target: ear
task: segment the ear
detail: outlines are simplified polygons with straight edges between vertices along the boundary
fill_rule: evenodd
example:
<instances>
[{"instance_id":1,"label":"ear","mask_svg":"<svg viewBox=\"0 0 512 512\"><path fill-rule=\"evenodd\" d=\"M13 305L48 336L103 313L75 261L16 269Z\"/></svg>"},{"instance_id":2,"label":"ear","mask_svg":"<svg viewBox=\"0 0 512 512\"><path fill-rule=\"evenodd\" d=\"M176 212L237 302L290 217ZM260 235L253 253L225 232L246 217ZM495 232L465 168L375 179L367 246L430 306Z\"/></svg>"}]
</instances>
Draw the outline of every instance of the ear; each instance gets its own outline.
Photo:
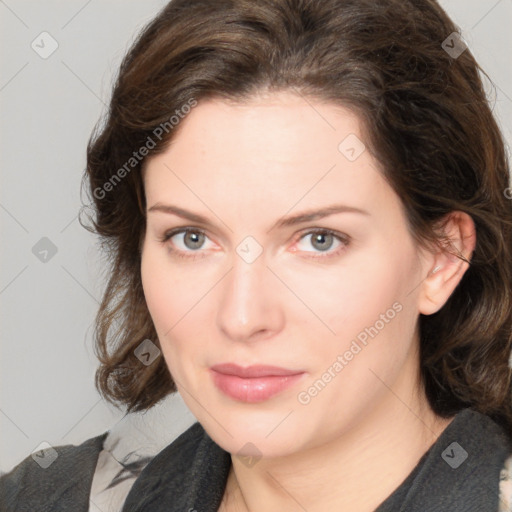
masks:
<instances>
[{"instance_id":1,"label":"ear","mask_svg":"<svg viewBox=\"0 0 512 512\"><path fill-rule=\"evenodd\" d=\"M427 277L422 283L418 299L418 308L420 313L427 315L435 313L443 307L461 280L464 274L469 267L469 263L463 259L470 260L476 245L476 232L474 222L468 214L460 211L455 211L445 216L441 225L442 234L445 238L443 249L437 247L436 251L431 252L425 260L428 272Z\"/></svg>"}]
</instances>

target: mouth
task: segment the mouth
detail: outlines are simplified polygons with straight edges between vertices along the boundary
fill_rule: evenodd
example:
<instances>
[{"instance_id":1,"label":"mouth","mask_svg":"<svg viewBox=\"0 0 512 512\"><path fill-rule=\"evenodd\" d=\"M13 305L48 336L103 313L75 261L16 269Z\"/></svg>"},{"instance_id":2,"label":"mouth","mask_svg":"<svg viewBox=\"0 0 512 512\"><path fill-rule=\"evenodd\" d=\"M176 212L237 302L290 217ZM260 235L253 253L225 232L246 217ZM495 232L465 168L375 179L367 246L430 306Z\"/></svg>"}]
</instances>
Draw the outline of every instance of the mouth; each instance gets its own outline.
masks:
<instances>
[{"instance_id":1,"label":"mouth","mask_svg":"<svg viewBox=\"0 0 512 512\"><path fill-rule=\"evenodd\" d=\"M264 401L274 396L288 388L300 380L306 373L301 370L291 370L275 366L261 365L252 366L244 368L231 363L216 365L210 368L213 381L216 387L226 395L235 400L248 403L255 403Z\"/></svg>"}]
</instances>

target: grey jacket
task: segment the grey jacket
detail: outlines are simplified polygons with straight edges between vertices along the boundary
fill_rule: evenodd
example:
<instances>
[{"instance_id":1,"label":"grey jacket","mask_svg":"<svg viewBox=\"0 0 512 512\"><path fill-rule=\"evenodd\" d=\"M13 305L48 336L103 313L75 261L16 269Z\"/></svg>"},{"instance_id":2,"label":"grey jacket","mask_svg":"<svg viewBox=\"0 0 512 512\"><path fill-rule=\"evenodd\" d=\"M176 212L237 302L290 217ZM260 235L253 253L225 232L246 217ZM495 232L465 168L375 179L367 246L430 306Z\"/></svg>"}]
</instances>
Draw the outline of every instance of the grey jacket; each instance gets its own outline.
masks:
<instances>
[{"instance_id":1,"label":"grey jacket","mask_svg":"<svg viewBox=\"0 0 512 512\"><path fill-rule=\"evenodd\" d=\"M499 512L512 510L510 500L512 496L512 476L502 469L511 462L512 444L509 437L488 417L466 408L459 413L402 484L378 507L377 512ZM216 512L222 498L231 462L230 454L223 450L209 436L197 421L176 439L154 456L135 479L122 508L122 512L188 512L193 511ZM29 456L11 471L0 478L1 512L40 512L61 511L88 512L91 487L99 456L108 433L104 433L77 446L68 445L56 447L60 455L47 469L43 469Z\"/></svg>"}]
</instances>

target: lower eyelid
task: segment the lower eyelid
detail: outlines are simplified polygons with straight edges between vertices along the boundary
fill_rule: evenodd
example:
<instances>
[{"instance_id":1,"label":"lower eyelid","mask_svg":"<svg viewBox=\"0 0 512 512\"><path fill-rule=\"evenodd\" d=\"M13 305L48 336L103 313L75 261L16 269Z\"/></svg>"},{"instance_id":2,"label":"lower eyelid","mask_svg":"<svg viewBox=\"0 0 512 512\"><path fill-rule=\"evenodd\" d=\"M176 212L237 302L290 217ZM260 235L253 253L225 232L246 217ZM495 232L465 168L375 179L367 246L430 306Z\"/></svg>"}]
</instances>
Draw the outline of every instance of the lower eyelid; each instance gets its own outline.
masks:
<instances>
[{"instance_id":1,"label":"lower eyelid","mask_svg":"<svg viewBox=\"0 0 512 512\"><path fill-rule=\"evenodd\" d=\"M336 236L334 237L340 242L338 246L333 249L329 248L328 250L324 251L319 251L315 250L309 251L300 251L305 255L304 258L315 259L327 259L336 257L340 256L347 248L349 241L340 237ZM297 249L293 252L300 252Z\"/></svg>"}]
</instances>

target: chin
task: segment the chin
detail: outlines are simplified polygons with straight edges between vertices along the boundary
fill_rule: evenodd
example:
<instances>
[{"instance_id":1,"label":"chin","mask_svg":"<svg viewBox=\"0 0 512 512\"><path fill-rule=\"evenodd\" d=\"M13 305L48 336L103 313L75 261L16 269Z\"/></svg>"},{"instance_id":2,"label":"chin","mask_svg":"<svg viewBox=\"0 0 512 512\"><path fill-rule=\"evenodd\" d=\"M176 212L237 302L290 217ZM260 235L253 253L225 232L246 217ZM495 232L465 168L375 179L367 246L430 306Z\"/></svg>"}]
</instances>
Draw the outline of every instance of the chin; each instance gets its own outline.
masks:
<instances>
[{"instance_id":1,"label":"chin","mask_svg":"<svg viewBox=\"0 0 512 512\"><path fill-rule=\"evenodd\" d=\"M213 418L202 411L198 420L211 438L221 447L233 455L273 457L283 456L295 452L304 441L305 429L304 423L300 421L300 429L297 423L299 419L297 413L287 416L293 408L284 406L272 411L259 410L253 405L254 411L249 413L248 405L237 409L235 404L229 412L222 408L215 409L216 413L212 413ZM214 418L222 418L221 425Z\"/></svg>"}]
</instances>

